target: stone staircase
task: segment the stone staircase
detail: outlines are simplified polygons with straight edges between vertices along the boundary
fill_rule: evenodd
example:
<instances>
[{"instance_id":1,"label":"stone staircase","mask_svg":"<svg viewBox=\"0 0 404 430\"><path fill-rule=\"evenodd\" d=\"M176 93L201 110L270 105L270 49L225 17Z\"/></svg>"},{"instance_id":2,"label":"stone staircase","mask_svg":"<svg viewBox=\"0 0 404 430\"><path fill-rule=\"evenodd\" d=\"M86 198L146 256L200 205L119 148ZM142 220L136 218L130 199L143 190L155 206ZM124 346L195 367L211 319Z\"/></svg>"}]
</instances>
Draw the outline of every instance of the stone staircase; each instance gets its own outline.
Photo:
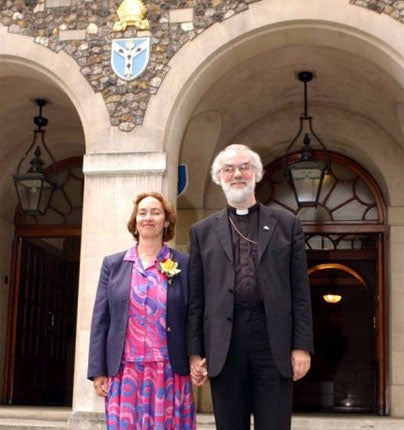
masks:
<instances>
[{"instance_id":1,"label":"stone staircase","mask_svg":"<svg viewBox=\"0 0 404 430\"><path fill-rule=\"evenodd\" d=\"M343 414L327 415L323 414L295 414L292 420L292 430L404 430L404 418L399 418L383 417ZM46 408L34 407L0 406L0 430L74 430L74 424L70 423L70 429L68 423L71 412L71 408L60 408L52 407ZM215 430L214 417L210 414L198 414L198 430Z\"/></svg>"},{"instance_id":2,"label":"stone staircase","mask_svg":"<svg viewBox=\"0 0 404 430\"><path fill-rule=\"evenodd\" d=\"M68 430L68 419L71 413L71 408L48 407L50 408L10 406L0 406L0 430Z\"/></svg>"}]
</instances>

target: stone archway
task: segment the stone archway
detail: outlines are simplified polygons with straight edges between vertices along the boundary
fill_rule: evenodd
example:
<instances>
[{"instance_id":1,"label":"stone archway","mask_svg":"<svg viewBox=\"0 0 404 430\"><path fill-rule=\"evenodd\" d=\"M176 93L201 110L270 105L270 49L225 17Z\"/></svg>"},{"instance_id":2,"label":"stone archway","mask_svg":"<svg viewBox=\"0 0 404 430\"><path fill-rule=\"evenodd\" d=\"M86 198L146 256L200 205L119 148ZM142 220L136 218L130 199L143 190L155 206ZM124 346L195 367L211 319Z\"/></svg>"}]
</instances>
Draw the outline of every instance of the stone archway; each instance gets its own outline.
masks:
<instances>
[{"instance_id":1,"label":"stone archway","mask_svg":"<svg viewBox=\"0 0 404 430\"><path fill-rule=\"evenodd\" d=\"M2 41L0 48L0 77L4 78L8 76L20 76L28 80L32 78L47 82L51 86L56 87L65 94L76 110L83 128L86 139L86 152L93 152L97 145L105 142L104 136L108 134L109 128L109 115L101 94L95 94L90 86L81 73L78 66L72 58L63 51L56 53L34 42L32 38L9 33L7 27L0 25L0 37Z\"/></svg>"},{"instance_id":2,"label":"stone archway","mask_svg":"<svg viewBox=\"0 0 404 430\"><path fill-rule=\"evenodd\" d=\"M404 52L398 41L404 33L404 27L397 21L340 1L331 7L327 1L306 2L303 8L299 2L263 1L249 5L249 9L209 29L181 49L171 62L171 70L162 85L156 98L151 101L144 123L150 125L159 110L159 119L168 126L164 145L175 157L179 153L179 161L188 165L190 180L187 190L178 200L179 217L185 221L180 225L179 243L186 249L188 237L187 230L192 223L224 205L221 189L210 183L209 170L212 158L224 145L231 143L248 143L268 163L281 156L296 131L298 118L301 108L301 90L293 74L302 68L315 68L319 80L313 86L311 104L316 130L327 143L328 148L348 155L370 171L382 190L386 205L393 212L397 231L401 231L404 197L400 190L400 184L403 180L402 115L401 96L404 86ZM381 115L381 110L371 112L372 107L389 100L388 116ZM389 87L388 80L396 88L394 97L379 92ZM402 394L395 394L391 410L402 411L398 400ZM396 378L395 393L401 393L400 384ZM348 65L355 63L357 70L349 69ZM399 283L389 275L398 290ZM400 321L395 327L399 331Z\"/></svg>"},{"instance_id":3,"label":"stone archway","mask_svg":"<svg viewBox=\"0 0 404 430\"><path fill-rule=\"evenodd\" d=\"M13 183L13 175L19 161L32 142L34 125L33 118L38 112L34 98L45 98L48 102L42 114L48 119L45 139L56 161L75 156L83 157L88 139L94 132L90 128L99 124L98 120L108 122L105 105L96 101L96 109L90 110L91 101L98 100L100 96L95 95L71 58L66 53L56 53L36 43L31 38L7 32L7 27L0 25L0 86L2 94L2 103L0 108L1 142L0 160L3 172L0 182L0 229L3 240L0 249L0 266L7 279L7 285L1 289L0 352L0 365L3 370L6 359L7 335L6 331L9 299L13 294L13 273L11 268L13 243L15 230L15 213L17 206L17 198ZM5 386L8 375L2 372L0 379L0 387ZM98 113L95 121L91 117L91 111Z\"/></svg>"},{"instance_id":4,"label":"stone archway","mask_svg":"<svg viewBox=\"0 0 404 430\"><path fill-rule=\"evenodd\" d=\"M331 62L329 67L341 73L341 67L357 57L367 65L364 69L379 67L402 88L404 84L401 71L403 51L397 42L397 34L403 32L403 26L387 16L375 16L371 11L358 8L341 1L331 9L326 1L305 4L303 9L296 0L285 6L284 2L263 1L251 4L247 10L207 30L182 48L170 62L171 72L166 77L156 97L150 101L144 124L144 132L155 127L155 117L159 118L158 127L165 131L164 146L174 159L179 153L179 146L182 141L181 151L192 153L194 136L187 136L194 122L199 130L211 130L212 121L215 117L211 133L207 132L203 145L204 154L211 157L219 148L237 138L248 139L248 131L240 129L240 136L228 135L225 121L221 113L223 106L210 106L207 102L200 103L212 87L218 93L231 84L227 79L231 70L257 67L256 72L257 81L263 80L269 88L278 87L279 91L268 91L267 105L261 99L255 104L261 108L261 117L257 115L254 125L259 130L268 115L270 123L281 124L255 133L252 137L257 141L260 135L267 135L268 148L262 149L265 160L269 161L279 156L291 130L290 118L298 115L297 107L290 107L295 102L294 72L305 63L307 67L319 67L306 47L324 51L324 62ZM342 100L338 99L333 107L327 107L337 93L349 92L350 83L343 76L330 71L316 70L324 88L328 88L328 94L322 94L318 110L324 112L328 124L324 126L327 131L339 130L332 138L334 148L342 152L348 149L352 150L353 140L348 131L356 127L355 134L360 132L359 125L367 118L353 115L359 109L363 113L363 108L351 106L341 107ZM379 183L383 183L392 164L375 164L375 157L369 156L380 151L380 134L377 138L374 130L362 139L367 142L361 146L356 142L355 155L369 170L381 169L378 175ZM235 78L229 91L234 97L236 106L238 97L246 107L253 101L240 97L245 91L246 73L240 73L238 87ZM254 65L254 58L261 56L265 51L274 53L262 59L259 67ZM193 157L200 171L201 160L198 154L199 144ZM197 187L201 183L207 185L209 178L205 172L202 179L199 175ZM290 67L277 70L277 65L282 65L287 59ZM335 65L331 60L336 50L342 55L335 58ZM383 133L383 140L387 139L390 132L386 129ZM239 120L239 127L252 125ZM394 138L391 142L392 148L400 141ZM199 200L196 204L201 208L206 202ZM247 84L251 85L254 78L252 73ZM329 71L331 82L324 78ZM391 192L390 185L385 185L387 193ZM174 181L169 170L167 179ZM394 163L397 153L389 160ZM365 128L369 130L372 125L368 123ZM199 139L204 139L200 132Z\"/></svg>"}]
</instances>

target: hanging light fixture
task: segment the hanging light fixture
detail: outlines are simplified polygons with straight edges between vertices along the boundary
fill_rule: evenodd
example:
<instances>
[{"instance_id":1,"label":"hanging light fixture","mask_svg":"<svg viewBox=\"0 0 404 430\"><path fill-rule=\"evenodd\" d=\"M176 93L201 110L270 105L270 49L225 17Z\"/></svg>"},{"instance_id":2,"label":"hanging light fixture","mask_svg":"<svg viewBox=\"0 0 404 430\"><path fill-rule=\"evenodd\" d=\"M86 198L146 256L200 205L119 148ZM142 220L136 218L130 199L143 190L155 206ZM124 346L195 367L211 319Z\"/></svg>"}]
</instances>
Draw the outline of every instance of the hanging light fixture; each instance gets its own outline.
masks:
<instances>
[{"instance_id":1,"label":"hanging light fixture","mask_svg":"<svg viewBox=\"0 0 404 430\"><path fill-rule=\"evenodd\" d=\"M44 136L46 131L41 128L47 125L48 120L42 116L42 109L48 102L44 99L36 99L35 101L39 109L39 115L34 117L33 122L37 128L34 131L33 141L18 164L16 173L13 177L18 196L19 202L22 212L33 215L44 215L56 185L45 176L43 166L43 162L41 159L41 145L52 163L53 169L53 176L55 176L55 165L54 160L45 142ZM24 161L33 149L34 150L32 159L27 173L21 175L20 169Z\"/></svg>"},{"instance_id":2,"label":"hanging light fixture","mask_svg":"<svg viewBox=\"0 0 404 430\"><path fill-rule=\"evenodd\" d=\"M326 147L314 131L312 127L312 117L308 114L307 91L307 83L313 79L313 73L309 71L302 71L297 74L297 78L304 83L304 111L300 116L300 125L297 133L285 151L284 160L284 175L288 177L291 183L297 203L299 207L317 206L325 173L328 167L329 163L328 155ZM312 143L312 139L316 141L318 146L325 152L325 159L319 161L314 158ZM300 136L303 136L303 147L298 154L291 154L294 145Z\"/></svg>"},{"instance_id":3,"label":"hanging light fixture","mask_svg":"<svg viewBox=\"0 0 404 430\"><path fill-rule=\"evenodd\" d=\"M342 290L340 286L336 280L334 278L334 282L325 286L323 291L323 295L322 296L324 301L329 304L335 304L339 303L342 299Z\"/></svg>"},{"instance_id":4,"label":"hanging light fixture","mask_svg":"<svg viewBox=\"0 0 404 430\"><path fill-rule=\"evenodd\" d=\"M336 304L340 302L342 298L342 296L338 294L334 294L330 292L328 293L323 295L323 298L326 303L332 304Z\"/></svg>"}]
</instances>

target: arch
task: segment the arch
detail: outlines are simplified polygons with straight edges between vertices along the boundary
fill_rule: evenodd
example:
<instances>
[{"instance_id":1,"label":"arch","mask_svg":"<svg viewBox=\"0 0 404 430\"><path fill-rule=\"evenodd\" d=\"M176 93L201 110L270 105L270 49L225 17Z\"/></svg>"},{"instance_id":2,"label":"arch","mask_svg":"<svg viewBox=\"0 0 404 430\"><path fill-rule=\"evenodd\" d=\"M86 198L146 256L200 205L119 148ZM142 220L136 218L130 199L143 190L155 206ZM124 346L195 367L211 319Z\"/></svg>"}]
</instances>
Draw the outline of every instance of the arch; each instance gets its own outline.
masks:
<instances>
[{"instance_id":1,"label":"arch","mask_svg":"<svg viewBox=\"0 0 404 430\"><path fill-rule=\"evenodd\" d=\"M359 282L361 286L366 286L366 283L362 276L358 273L345 265L337 263L326 263L322 264L319 264L309 268L308 270L308 274L310 275L316 272L318 272L324 270L338 270L347 273L353 277Z\"/></svg>"},{"instance_id":2,"label":"arch","mask_svg":"<svg viewBox=\"0 0 404 430\"><path fill-rule=\"evenodd\" d=\"M0 25L0 38L2 42L0 46L0 62L2 66L1 77L20 75L27 78L35 76L42 80L47 80L52 84L63 90L75 107L83 127L86 140L86 152L90 152L104 140L104 136L109 135L110 124L108 112L101 94L95 94L89 84L81 73L77 64L69 55L62 51L56 53L34 42L32 38L24 36L8 33L7 27Z\"/></svg>"},{"instance_id":3,"label":"arch","mask_svg":"<svg viewBox=\"0 0 404 430\"><path fill-rule=\"evenodd\" d=\"M194 109L201 97L216 80L225 73L244 61L267 50L280 49L289 46L307 44L320 47L335 48L351 54L358 54L372 64L377 64L404 89L404 67L403 48L400 44L404 30L403 25L384 14L376 15L372 11L350 5L344 1L334 2L332 8L326 0L305 3L304 7L296 0L289 1L287 6L280 0L274 1L263 1L251 4L247 10L211 27L181 49L170 62L170 72L166 77L156 97L151 99L144 123L143 134L157 126L164 135L163 147L176 159L178 155L185 130L192 114L201 114ZM382 183L393 165L400 172L397 153L389 153L389 161L384 162L373 155L382 149L374 144L369 148L357 148L347 142L343 148L335 137L332 142L342 151L348 148L354 151L357 159L376 175L384 190L391 190L394 179L389 178L385 187ZM215 153L219 140L214 142L206 142L206 153ZM199 179L206 185L209 181L208 174ZM397 194L391 200L403 198ZM160 118L157 125L155 121L156 117ZM273 157L277 154L268 154Z\"/></svg>"}]
</instances>

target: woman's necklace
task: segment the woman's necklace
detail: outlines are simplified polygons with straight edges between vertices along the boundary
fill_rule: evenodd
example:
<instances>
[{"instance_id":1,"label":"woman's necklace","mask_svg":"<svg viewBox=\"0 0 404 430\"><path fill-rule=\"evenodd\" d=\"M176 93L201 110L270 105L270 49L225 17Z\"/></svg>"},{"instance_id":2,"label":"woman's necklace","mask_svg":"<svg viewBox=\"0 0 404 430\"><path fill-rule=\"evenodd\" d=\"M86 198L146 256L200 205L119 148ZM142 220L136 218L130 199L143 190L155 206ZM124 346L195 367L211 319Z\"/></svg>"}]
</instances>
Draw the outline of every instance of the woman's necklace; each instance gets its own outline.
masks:
<instances>
[{"instance_id":1,"label":"woman's necklace","mask_svg":"<svg viewBox=\"0 0 404 430\"><path fill-rule=\"evenodd\" d=\"M229 220L232 226L240 237L249 242L256 245L258 244L258 241L255 241L249 238L244 235L239 231L231 217L229 215Z\"/></svg>"}]
</instances>

